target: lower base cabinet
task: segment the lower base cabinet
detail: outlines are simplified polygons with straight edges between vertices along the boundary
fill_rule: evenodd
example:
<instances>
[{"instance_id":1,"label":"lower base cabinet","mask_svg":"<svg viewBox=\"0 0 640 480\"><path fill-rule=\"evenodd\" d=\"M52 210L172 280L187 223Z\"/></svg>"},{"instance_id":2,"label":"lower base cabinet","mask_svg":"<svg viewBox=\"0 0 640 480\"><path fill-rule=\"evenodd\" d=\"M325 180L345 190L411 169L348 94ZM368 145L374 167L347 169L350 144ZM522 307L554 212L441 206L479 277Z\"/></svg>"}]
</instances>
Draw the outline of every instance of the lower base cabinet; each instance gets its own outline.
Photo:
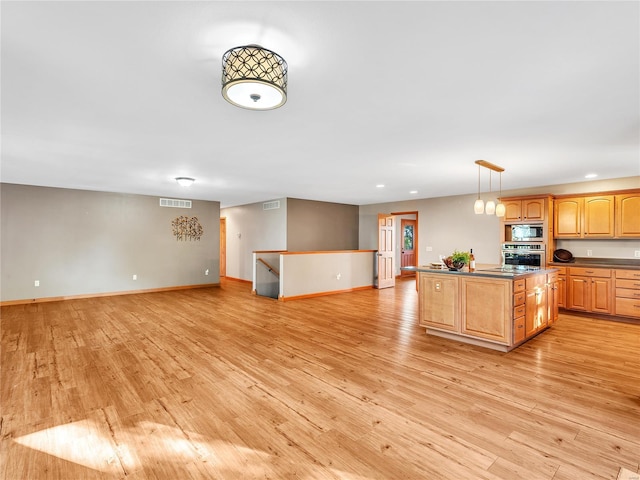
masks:
<instances>
[{"instance_id":1,"label":"lower base cabinet","mask_svg":"<svg viewBox=\"0 0 640 480\"><path fill-rule=\"evenodd\" d=\"M576 268L572 267L568 269L568 282L567 309L608 314L613 314L613 284L611 278L611 270L595 268L591 269L585 268Z\"/></svg>"},{"instance_id":2,"label":"lower base cabinet","mask_svg":"<svg viewBox=\"0 0 640 480\"><path fill-rule=\"evenodd\" d=\"M632 270L615 270L615 304L614 306L616 315L619 315L636 318L640 318L640 272Z\"/></svg>"}]
</instances>

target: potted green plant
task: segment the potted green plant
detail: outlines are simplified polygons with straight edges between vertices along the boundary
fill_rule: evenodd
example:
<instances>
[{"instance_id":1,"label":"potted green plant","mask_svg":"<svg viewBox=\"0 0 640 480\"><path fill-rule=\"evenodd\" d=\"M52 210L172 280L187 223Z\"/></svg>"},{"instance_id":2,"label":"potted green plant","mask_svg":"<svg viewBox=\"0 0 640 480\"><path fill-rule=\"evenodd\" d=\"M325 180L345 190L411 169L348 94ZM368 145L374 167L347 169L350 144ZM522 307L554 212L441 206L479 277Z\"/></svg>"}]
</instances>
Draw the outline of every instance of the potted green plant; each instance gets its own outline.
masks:
<instances>
[{"instance_id":1,"label":"potted green plant","mask_svg":"<svg viewBox=\"0 0 640 480\"><path fill-rule=\"evenodd\" d=\"M470 260L470 252L463 252L455 250L450 256L445 259L445 263L450 270L461 270L464 266L468 264Z\"/></svg>"}]
</instances>

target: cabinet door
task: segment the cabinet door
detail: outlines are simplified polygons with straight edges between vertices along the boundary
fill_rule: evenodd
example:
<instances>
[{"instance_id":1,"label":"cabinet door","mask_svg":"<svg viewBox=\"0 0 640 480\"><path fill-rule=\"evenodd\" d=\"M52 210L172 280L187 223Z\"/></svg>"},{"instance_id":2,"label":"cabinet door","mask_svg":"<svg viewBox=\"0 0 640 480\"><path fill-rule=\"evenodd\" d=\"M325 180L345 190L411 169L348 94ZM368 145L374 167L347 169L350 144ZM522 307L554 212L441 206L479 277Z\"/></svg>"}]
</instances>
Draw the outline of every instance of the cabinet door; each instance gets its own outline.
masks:
<instances>
[{"instance_id":1,"label":"cabinet door","mask_svg":"<svg viewBox=\"0 0 640 480\"><path fill-rule=\"evenodd\" d=\"M517 222L522 220L522 202L519 200L504 201L505 209L505 214L503 220L506 221L515 221Z\"/></svg>"},{"instance_id":2,"label":"cabinet door","mask_svg":"<svg viewBox=\"0 0 640 480\"><path fill-rule=\"evenodd\" d=\"M528 337L534 334L547 325L547 289L545 287L527 291L526 295L525 330L525 335Z\"/></svg>"},{"instance_id":3,"label":"cabinet door","mask_svg":"<svg viewBox=\"0 0 640 480\"><path fill-rule=\"evenodd\" d=\"M461 282L461 303L462 307L461 318L461 333L506 344L511 344L513 317L511 280L484 278L463 278Z\"/></svg>"},{"instance_id":4,"label":"cabinet door","mask_svg":"<svg viewBox=\"0 0 640 480\"><path fill-rule=\"evenodd\" d=\"M543 221L545 216L545 199L542 198L538 199L534 199L522 200L522 219L525 221Z\"/></svg>"},{"instance_id":5,"label":"cabinet door","mask_svg":"<svg viewBox=\"0 0 640 480\"><path fill-rule=\"evenodd\" d=\"M640 237L640 194L629 194L625 195L615 195L616 209L616 214L615 235L618 237Z\"/></svg>"},{"instance_id":6,"label":"cabinet door","mask_svg":"<svg viewBox=\"0 0 640 480\"><path fill-rule=\"evenodd\" d=\"M554 236L557 238L580 238L582 235L582 224L583 198L566 198L564 199L558 199L554 204Z\"/></svg>"},{"instance_id":7,"label":"cabinet door","mask_svg":"<svg viewBox=\"0 0 640 480\"><path fill-rule=\"evenodd\" d=\"M599 196L597 197L588 197L584 199L584 237L614 237L614 196Z\"/></svg>"},{"instance_id":8,"label":"cabinet door","mask_svg":"<svg viewBox=\"0 0 640 480\"><path fill-rule=\"evenodd\" d=\"M613 292L611 287L612 283L610 279L606 278L593 278L591 282L591 310L595 312L606 313L612 313Z\"/></svg>"},{"instance_id":9,"label":"cabinet door","mask_svg":"<svg viewBox=\"0 0 640 480\"><path fill-rule=\"evenodd\" d=\"M459 292L458 279L453 275L442 275L420 274L419 297L419 305L422 321L421 325L424 326L459 332L460 323L459 318L458 293Z\"/></svg>"},{"instance_id":10,"label":"cabinet door","mask_svg":"<svg viewBox=\"0 0 640 480\"><path fill-rule=\"evenodd\" d=\"M568 290L567 309L587 311L590 310L590 300L589 296L591 283L590 282L590 278L586 277L581 277L569 276L567 283Z\"/></svg>"},{"instance_id":11,"label":"cabinet door","mask_svg":"<svg viewBox=\"0 0 640 480\"><path fill-rule=\"evenodd\" d=\"M560 308L566 308L566 291L567 293L566 284L566 275L559 275L558 278L557 298L558 306Z\"/></svg>"}]
</instances>

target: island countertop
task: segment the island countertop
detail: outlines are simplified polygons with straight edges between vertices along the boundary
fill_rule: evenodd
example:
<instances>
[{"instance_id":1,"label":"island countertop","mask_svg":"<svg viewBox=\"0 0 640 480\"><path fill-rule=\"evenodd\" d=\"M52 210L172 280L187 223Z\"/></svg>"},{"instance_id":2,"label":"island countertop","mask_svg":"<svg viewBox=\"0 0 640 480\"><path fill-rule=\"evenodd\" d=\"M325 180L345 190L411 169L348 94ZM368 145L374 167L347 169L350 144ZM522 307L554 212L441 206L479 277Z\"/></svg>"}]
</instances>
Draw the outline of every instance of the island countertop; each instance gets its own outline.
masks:
<instances>
[{"instance_id":1,"label":"island countertop","mask_svg":"<svg viewBox=\"0 0 640 480\"><path fill-rule=\"evenodd\" d=\"M447 274L465 276L496 278L524 278L532 275L552 273L558 270L555 268L541 268L533 270L509 270L505 271L502 266L493 264L481 264L473 272L469 272L467 267L459 271L428 265L422 266L401 267L401 270L406 271L443 274Z\"/></svg>"}]
</instances>

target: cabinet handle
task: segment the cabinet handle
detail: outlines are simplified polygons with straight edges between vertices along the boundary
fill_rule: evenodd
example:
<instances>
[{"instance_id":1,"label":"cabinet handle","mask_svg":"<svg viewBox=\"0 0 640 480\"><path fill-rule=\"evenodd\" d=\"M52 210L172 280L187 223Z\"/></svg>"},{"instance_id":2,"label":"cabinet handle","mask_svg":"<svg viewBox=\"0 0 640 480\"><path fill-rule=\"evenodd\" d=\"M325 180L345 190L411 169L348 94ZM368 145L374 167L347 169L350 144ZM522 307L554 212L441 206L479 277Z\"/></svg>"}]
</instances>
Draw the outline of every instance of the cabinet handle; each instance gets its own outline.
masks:
<instances>
[{"instance_id":1,"label":"cabinet handle","mask_svg":"<svg viewBox=\"0 0 640 480\"><path fill-rule=\"evenodd\" d=\"M595 273L593 272L595 271L588 271L587 269L586 273L591 274Z\"/></svg>"}]
</instances>

